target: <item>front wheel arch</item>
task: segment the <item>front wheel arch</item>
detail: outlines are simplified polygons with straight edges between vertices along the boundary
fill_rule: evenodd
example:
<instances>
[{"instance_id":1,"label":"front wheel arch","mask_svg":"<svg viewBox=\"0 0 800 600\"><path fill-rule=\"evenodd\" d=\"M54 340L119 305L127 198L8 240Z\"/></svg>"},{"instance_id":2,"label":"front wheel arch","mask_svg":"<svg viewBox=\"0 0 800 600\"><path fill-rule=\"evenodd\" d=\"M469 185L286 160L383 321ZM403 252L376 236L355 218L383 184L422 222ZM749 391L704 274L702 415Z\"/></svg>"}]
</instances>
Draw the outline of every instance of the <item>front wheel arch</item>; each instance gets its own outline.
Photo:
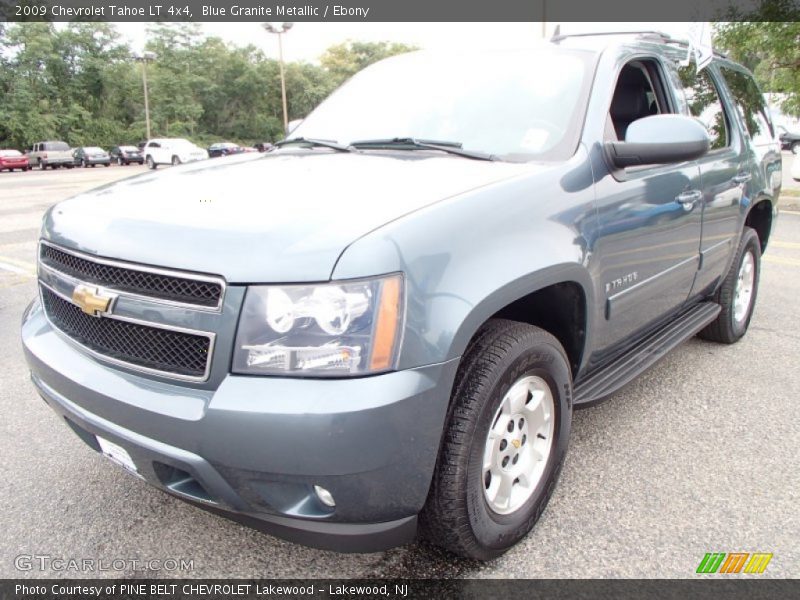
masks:
<instances>
[{"instance_id":1,"label":"front wheel arch","mask_svg":"<svg viewBox=\"0 0 800 600\"><path fill-rule=\"evenodd\" d=\"M567 352L573 374L579 372L587 357L586 349L590 347L590 334L593 324L593 313L587 308L594 305L593 286L589 273L580 265L568 263L545 268L517 279L494 291L474 306L470 312L464 317L452 338L448 359L462 356L476 334L486 322L493 318L509 319L540 327L557 338ZM534 314L522 308L531 304L542 306L541 299L548 295L570 299L570 303L560 307L563 311L554 325L548 314L539 312ZM553 304L545 300L544 304Z\"/></svg>"}]
</instances>

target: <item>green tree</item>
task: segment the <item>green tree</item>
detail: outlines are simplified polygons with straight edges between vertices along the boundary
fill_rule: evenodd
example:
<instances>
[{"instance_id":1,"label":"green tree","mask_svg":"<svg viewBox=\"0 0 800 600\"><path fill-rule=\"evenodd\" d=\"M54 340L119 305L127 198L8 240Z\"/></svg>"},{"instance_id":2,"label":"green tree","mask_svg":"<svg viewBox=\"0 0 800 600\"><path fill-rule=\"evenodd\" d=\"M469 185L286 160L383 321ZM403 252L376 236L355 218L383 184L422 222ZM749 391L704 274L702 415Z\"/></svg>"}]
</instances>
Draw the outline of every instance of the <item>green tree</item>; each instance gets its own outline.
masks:
<instances>
[{"instance_id":1,"label":"green tree","mask_svg":"<svg viewBox=\"0 0 800 600\"><path fill-rule=\"evenodd\" d=\"M733 59L740 62L752 70L762 90L766 92L787 94L780 108L785 114L800 117L800 11L792 0L765 0L757 12L746 15L735 15L752 20L746 21L720 23L715 26L715 46L727 51Z\"/></svg>"},{"instance_id":2,"label":"green tree","mask_svg":"<svg viewBox=\"0 0 800 600\"><path fill-rule=\"evenodd\" d=\"M349 41L329 47L320 59L321 64L330 76L333 87L337 87L356 73L374 62L396 55L417 50L417 47L401 43L389 42L370 42Z\"/></svg>"}]
</instances>

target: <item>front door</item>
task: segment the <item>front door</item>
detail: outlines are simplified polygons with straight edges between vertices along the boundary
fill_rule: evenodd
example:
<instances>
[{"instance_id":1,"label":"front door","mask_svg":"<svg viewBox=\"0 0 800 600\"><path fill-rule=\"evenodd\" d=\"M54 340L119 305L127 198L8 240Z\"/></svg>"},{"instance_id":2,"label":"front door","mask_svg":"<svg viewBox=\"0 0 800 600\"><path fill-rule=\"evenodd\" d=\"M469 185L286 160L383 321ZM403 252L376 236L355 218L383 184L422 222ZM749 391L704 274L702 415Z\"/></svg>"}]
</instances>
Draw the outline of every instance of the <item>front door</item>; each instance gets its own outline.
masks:
<instances>
[{"instance_id":1,"label":"front door","mask_svg":"<svg viewBox=\"0 0 800 600\"><path fill-rule=\"evenodd\" d=\"M699 166L694 160L684 163L635 167L612 171L598 180L596 186L598 229L596 244L599 265L597 297L603 301L602 315L597 315L597 322L604 325L597 329L596 347L601 357L615 351L683 306L690 292L698 267L702 220L702 197ZM624 139L627 126L637 119L656 114L674 112L674 99L664 84L663 67L659 60L646 58L627 63L620 72L609 112L606 138Z\"/></svg>"}]
</instances>

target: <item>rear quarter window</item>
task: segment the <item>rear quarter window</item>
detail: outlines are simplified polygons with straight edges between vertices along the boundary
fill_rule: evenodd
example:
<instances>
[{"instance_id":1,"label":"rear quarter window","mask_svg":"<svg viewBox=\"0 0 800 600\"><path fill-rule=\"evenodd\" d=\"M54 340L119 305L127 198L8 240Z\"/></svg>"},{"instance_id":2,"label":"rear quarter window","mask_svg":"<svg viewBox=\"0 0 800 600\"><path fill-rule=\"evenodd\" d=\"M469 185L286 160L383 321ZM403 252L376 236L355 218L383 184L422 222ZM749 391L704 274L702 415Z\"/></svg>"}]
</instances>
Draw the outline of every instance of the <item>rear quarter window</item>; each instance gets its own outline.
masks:
<instances>
[{"instance_id":1,"label":"rear quarter window","mask_svg":"<svg viewBox=\"0 0 800 600\"><path fill-rule=\"evenodd\" d=\"M720 70L736 107L738 115L742 120L746 132L756 145L771 144L774 140L774 130L767 105L756 83L750 74L721 65Z\"/></svg>"}]
</instances>

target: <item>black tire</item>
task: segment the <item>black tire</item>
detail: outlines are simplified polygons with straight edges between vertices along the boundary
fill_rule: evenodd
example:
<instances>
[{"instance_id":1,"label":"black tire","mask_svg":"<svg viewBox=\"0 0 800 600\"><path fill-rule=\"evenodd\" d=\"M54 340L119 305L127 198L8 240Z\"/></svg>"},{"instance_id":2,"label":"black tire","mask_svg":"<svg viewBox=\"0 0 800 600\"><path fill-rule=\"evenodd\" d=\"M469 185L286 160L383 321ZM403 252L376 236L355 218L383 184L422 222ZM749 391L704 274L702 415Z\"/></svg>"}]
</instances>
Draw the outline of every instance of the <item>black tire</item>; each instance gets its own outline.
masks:
<instances>
[{"instance_id":1,"label":"black tire","mask_svg":"<svg viewBox=\"0 0 800 600\"><path fill-rule=\"evenodd\" d=\"M172 167L173 166L177 166L181 164L181 161L179 157L177 156L173 156L171 160Z\"/></svg>"},{"instance_id":2,"label":"black tire","mask_svg":"<svg viewBox=\"0 0 800 600\"><path fill-rule=\"evenodd\" d=\"M486 323L474 337L463 357L456 376L448 417L429 495L420 516L420 532L423 537L463 557L486 560L499 556L523 538L533 527L542 513L554 489L568 445L572 413L572 381L568 359L558 340L540 328L518 322L494 319ZM483 455L487 436L497 410L510 387L521 378L532 374L542 378L551 390L554 409L554 433L549 455L540 479L531 496L513 512L502 515L490 508L484 493Z\"/></svg>"},{"instance_id":3,"label":"black tire","mask_svg":"<svg viewBox=\"0 0 800 600\"><path fill-rule=\"evenodd\" d=\"M794 142L793 142L790 148L792 153L796 155L800 153L800 141L796 141Z\"/></svg>"},{"instance_id":4,"label":"black tire","mask_svg":"<svg viewBox=\"0 0 800 600\"><path fill-rule=\"evenodd\" d=\"M117 157L116 161L118 166L124 166L122 165L126 163L124 163L122 158L121 157Z\"/></svg>"},{"instance_id":5,"label":"black tire","mask_svg":"<svg viewBox=\"0 0 800 600\"><path fill-rule=\"evenodd\" d=\"M42 159L38 159L37 165L39 170L43 171L46 169L46 165L40 160Z\"/></svg>"},{"instance_id":6,"label":"black tire","mask_svg":"<svg viewBox=\"0 0 800 600\"><path fill-rule=\"evenodd\" d=\"M146 162L148 169L153 170L157 169L157 165L152 157L153 156L148 155L146 158Z\"/></svg>"},{"instance_id":7,"label":"black tire","mask_svg":"<svg viewBox=\"0 0 800 600\"><path fill-rule=\"evenodd\" d=\"M761 246L757 233L751 228L745 226L734 261L713 299L723 308L716 319L697 335L703 339L716 342L730 344L735 343L744 336L750 324L757 298L758 286L760 271ZM735 309L736 291L740 268L745 257L750 252L753 258L754 278L750 303L745 316L737 321L735 317Z\"/></svg>"}]
</instances>

